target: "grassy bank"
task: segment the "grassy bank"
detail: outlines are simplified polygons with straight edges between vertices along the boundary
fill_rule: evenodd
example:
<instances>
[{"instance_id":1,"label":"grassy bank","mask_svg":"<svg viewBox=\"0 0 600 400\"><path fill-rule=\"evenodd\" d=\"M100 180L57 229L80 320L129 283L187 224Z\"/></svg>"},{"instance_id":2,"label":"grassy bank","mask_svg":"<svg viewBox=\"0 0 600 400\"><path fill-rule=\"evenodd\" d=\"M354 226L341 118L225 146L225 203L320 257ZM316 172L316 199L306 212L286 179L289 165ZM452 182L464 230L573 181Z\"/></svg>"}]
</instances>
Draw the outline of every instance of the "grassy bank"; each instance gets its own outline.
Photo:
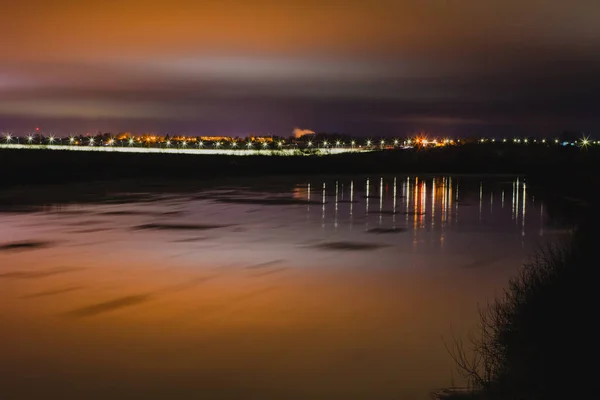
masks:
<instances>
[{"instance_id":1,"label":"grassy bank","mask_svg":"<svg viewBox=\"0 0 600 400\"><path fill-rule=\"evenodd\" d=\"M392 150L367 153L320 156L251 156L201 155L197 156L170 154L135 154L32 150L0 150L0 162L4 169L3 185L30 183L39 183L152 178L185 179L201 179L230 176L252 176L298 174L304 175L323 174L420 173L460 173L481 174L490 173L543 175L550 173L559 174L593 170L600 167L600 149L583 150L578 148L479 145L475 144L453 147L423 150Z\"/></svg>"},{"instance_id":2,"label":"grassy bank","mask_svg":"<svg viewBox=\"0 0 600 400\"><path fill-rule=\"evenodd\" d=\"M477 389L474 393L449 396L448 399L558 399L587 398L593 395L595 388L592 350L595 346L598 330L595 318L594 271L599 263L597 249L599 236L600 213L594 209L598 185L588 183L590 178L579 175L561 184L552 184L555 193L562 193L562 200L554 204L575 227L575 232L568 243L553 244L540 249L509 284L503 295L495 299L480 311L480 323L467 342L455 341L448 348L460 372ZM543 185L551 182L541 175L537 183Z\"/></svg>"}]
</instances>

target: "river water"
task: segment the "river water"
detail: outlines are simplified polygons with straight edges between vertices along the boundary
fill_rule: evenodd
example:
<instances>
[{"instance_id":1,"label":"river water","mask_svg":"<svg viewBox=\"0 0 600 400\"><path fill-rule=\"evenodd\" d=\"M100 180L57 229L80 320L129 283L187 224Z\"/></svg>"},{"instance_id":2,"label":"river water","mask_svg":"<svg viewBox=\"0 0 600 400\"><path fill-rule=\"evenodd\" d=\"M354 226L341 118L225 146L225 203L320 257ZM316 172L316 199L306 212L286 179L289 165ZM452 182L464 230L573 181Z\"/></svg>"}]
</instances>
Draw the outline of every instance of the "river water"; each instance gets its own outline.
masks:
<instances>
[{"instance_id":1,"label":"river water","mask_svg":"<svg viewBox=\"0 0 600 400\"><path fill-rule=\"evenodd\" d=\"M254 179L220 185L195 183L183 191L121 192L82 202L62 202L5 210L0 215L0 385L3 399L427 399L435 388L463 384L443 344L454 336L464 337L477 322L478 309L505 288L507 281L541 243L560 239L562 232L550 229L543 202L535 198L523 177L488 178L437 176L374 176L370 177Z\"/></svg>"}]
</instances>

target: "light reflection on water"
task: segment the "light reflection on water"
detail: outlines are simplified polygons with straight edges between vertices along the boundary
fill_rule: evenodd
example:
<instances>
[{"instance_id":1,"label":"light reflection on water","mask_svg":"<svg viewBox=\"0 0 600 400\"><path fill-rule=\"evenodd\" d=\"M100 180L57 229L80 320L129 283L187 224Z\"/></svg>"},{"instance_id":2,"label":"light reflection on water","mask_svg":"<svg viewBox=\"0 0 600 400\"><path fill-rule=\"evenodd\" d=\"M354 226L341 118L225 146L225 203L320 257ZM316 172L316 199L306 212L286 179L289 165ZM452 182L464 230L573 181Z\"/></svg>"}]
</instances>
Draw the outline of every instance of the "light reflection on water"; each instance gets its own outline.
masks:
<instances>
[{"instance_id":1,"label":"light reflection on water","mask_svg":"<svg viewBox=\"0 0 600 400\"><path fill-rule=\"evenodd\" d=\"M441 339L452 332L461 335L477 322L477 306L499 292L528 255L548 235L543 204L532 200L523 179L502 180L453 177L376 177L301 180L279 180L254 190L243 187L214 188L144 203L64 205L29 214L0 213L0 385L9 398L165 398L356 399L401 398L426 399L430 390L458 381ZM44 248L13 246L32 241L47 242Z\"/></svg>"}]
</instances>

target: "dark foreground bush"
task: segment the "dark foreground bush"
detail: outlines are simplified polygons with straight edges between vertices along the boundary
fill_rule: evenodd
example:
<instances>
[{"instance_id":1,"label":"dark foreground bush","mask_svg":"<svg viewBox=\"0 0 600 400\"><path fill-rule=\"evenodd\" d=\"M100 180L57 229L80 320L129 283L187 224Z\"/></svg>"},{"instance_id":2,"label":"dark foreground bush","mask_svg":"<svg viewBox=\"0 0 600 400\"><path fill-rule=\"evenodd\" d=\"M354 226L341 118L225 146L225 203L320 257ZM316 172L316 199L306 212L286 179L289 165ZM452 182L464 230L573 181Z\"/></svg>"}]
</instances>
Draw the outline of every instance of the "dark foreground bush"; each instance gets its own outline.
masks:
<instances>
[{"instance_id":1,"label":"dark foreground bush","mask_svg":"<svg viewBox=\"0 0 600 400\"><path fill-rule=\"evenodd\" d=\"M596 369L595 347L597 339L595 293L596 284L594 271L598 265L597 256L600 245L600 236L596 232L598 225L595 218L587 217L575 233L571 242L565 245L553 245L540 250L537 254L510 283L503 296L494 301L481 311L480 323L468 342L468 346L457 339L449 349L461 374L476 388L477 398L484 399L565 399L586 398L593 393L595 381L592 375Z\"/></svg>"}]
</instances>

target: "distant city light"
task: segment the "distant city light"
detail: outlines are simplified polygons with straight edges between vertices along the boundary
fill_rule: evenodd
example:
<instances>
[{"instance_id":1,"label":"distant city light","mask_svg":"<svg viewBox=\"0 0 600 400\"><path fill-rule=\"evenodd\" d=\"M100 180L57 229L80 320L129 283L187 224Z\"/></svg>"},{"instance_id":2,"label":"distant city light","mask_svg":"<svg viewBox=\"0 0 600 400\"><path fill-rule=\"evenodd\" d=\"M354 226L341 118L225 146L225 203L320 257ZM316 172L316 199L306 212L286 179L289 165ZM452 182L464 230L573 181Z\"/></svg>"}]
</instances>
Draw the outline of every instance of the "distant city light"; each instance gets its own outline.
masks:
<instances>
[{"instance_id":1,"label":"distant city light","mask_svg":"<svg viewBox=\"0 0 600 400\"><path fill-rule=\"evenodd\" d=\"M584 148L585 147L589 145L589 138L587 137L583 137L581 140L581 144Z\"/></svg>"},{"instance_id":2,"label":"distant city light","mask_svg":"<svg viewBox=\"0 0 600 400\"><path fill-rule=\"evenodd\" d=\"M205 143L198 137L175 136L171 139L169 135L163 136L148 134L142 134L136 137L130 134L114 136L100 133L96 136L86 132L85 142L74 134L64 138L51 134L47 136L38 136L33 133L28 133L21 136L3 131L0 135L1 146L16 148L35 143L61 146L65 149L80 150L73 147L89 145L98 147L89 151L97 151L110 146L112 151L137 152L135 149L122 149L128 142L130 147L140 147L141 152L147 150L151 152L153 148L166 152L166 148L173 148L172 152L181 151L176 149L190 148L185 153L196 154L201 154L198 149L211 147L205 151L207 155L213 152L217 154L232 154L231 149L238 149L235 154L251 154L251 148L281 150L276 154L286 154L292 148L321 148L321 153L334 154L358 150L366 151L392 149L401 146L405 148L416 146L427 148L450 145L461 145L467 143L508 143L512 140L506 137L502 138L481 137L462 141L445 137L439 138L428 136L424 133L409 139L388 138L356 140L352 138L345 142L342 138L311 140L299 142L270 137L251 137L244 139L222 136L207 138L210 142ZM586 147L600 145L600 141L591 138L587 136L583 136L574 141L563 141L558 138L552 139L543 138L513 137L512 142L516 144L529 144L533 145L555 143L562 146L577 146L581 148ZM141 146L135 146L137 141Z\"/></svg>"}]
</instances>

